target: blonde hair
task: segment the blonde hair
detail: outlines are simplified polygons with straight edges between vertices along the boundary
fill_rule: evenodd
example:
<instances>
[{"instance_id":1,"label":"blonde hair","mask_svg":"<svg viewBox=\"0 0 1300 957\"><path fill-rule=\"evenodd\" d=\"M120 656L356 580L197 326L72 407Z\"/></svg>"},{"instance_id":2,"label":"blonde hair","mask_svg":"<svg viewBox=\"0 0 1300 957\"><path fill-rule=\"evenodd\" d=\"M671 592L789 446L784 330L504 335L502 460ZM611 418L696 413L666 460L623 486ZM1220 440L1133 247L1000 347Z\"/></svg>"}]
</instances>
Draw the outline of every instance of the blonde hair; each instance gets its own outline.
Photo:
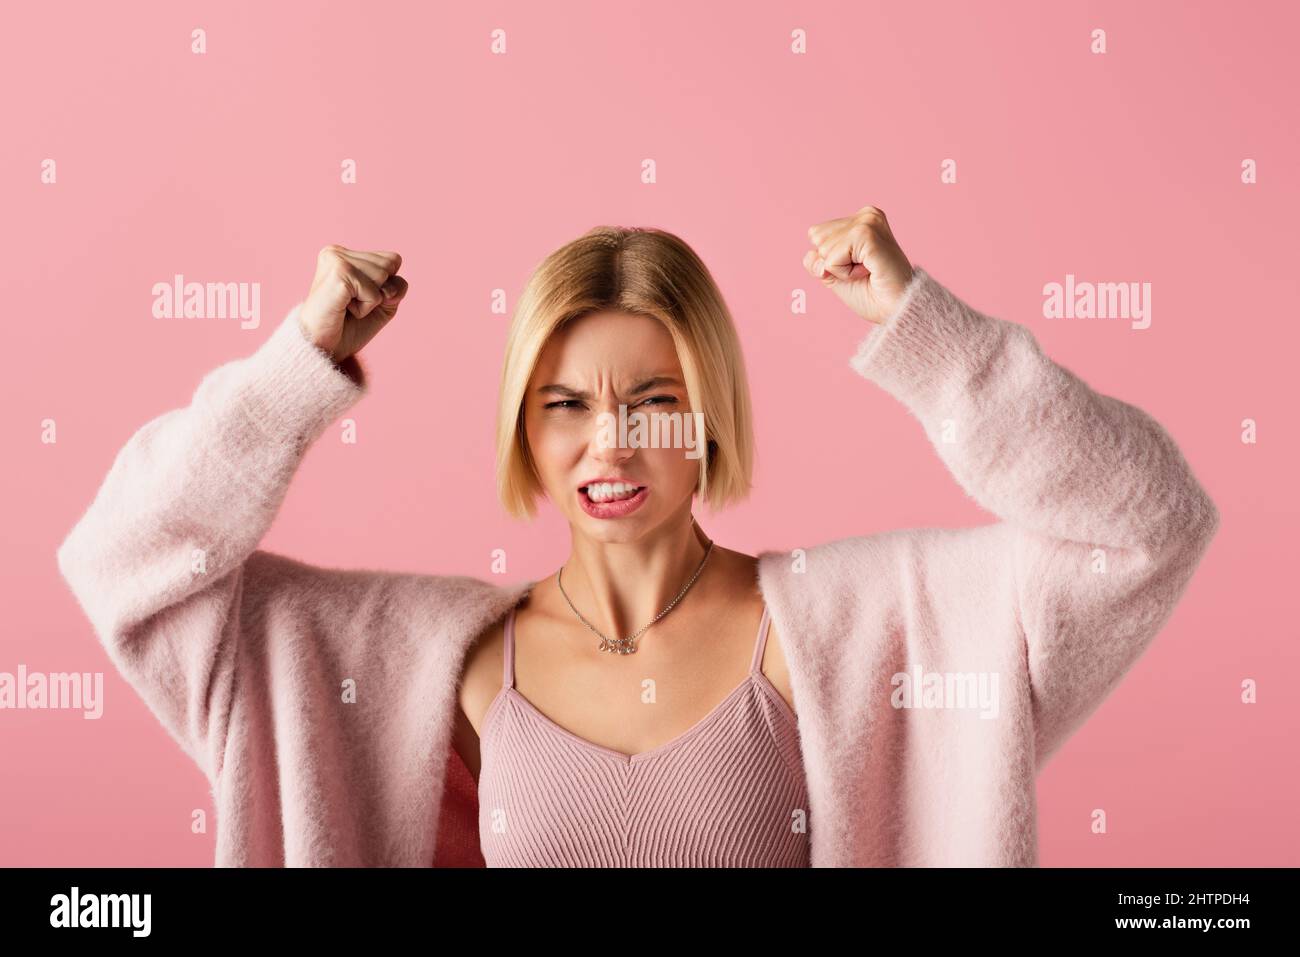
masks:
<instances>
[{"instance_id":1,"label":"blonde hair","mask_svg":"<svg viewBox=\"0 0 1300 957\"><path fill-rule=\"evenodd\" d=\"M702 411L708 440L695 490L714 511L749 495L754 449L749 389L738 336L730 313L706 265L684 241L669 232L652 228L599 226L549 254L532 273L519 299L509 329L500 384L496 447L498 496L508 514L521 519L535 516L537 496L545 494L528 447L523 417L527 386L550 334L566 324L590 313L609 311L652 317L663 323L674 340L692 411Z\"/></svg>"}]
</instances>

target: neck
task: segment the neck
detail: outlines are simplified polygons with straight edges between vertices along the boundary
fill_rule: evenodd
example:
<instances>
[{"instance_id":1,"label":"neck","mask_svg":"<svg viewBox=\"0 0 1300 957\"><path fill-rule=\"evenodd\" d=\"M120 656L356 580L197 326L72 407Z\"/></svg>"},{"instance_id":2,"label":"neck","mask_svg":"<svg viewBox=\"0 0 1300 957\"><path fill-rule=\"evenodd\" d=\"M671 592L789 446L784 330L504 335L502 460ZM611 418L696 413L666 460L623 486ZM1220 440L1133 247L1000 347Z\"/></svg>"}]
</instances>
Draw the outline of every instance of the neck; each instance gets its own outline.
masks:
<instances>
[{"instance_id":1,"label":"neck","mask_svg":"<svg viewBox=\"0 0 1300 957\"><path fill-rule=\"evenodd\" d=\"M710 541L691 519L689 508L680 517L673 520L654 536L632 543L607 543L574 534L570 557L562 567L560 580L564 591L573 605L591 625L610 638L625 638L647 625L674 599L699 568ZM689 600L690 593L699 588L707 571L702 571L681 602Z\"/></svg>"}]
</instances>

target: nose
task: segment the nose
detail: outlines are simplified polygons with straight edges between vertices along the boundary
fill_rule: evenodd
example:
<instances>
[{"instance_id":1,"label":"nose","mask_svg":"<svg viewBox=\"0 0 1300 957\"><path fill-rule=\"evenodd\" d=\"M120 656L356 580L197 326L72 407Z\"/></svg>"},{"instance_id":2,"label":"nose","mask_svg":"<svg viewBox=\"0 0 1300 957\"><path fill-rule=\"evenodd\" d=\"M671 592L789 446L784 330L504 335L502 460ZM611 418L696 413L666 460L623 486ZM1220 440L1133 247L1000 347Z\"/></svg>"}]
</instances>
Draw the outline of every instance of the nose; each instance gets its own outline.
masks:
<instances>
[{"instance_id":1,"label":"nose","mask_svg":"<svg viewBox=\"0 0 1300 957\"><path fill-rule=\"evenodd\" d=\"M589 438L589 454L593 461L602 463L615 464L625 462L635 454L636 448L630 446L630 441L624 441L625 437L621 432L619 410L616 402L607 402L600 408L597 415L593 417L591 434ZM632 424L629 420L627 430L631 429Z\"/></svg>"}]
</instances>

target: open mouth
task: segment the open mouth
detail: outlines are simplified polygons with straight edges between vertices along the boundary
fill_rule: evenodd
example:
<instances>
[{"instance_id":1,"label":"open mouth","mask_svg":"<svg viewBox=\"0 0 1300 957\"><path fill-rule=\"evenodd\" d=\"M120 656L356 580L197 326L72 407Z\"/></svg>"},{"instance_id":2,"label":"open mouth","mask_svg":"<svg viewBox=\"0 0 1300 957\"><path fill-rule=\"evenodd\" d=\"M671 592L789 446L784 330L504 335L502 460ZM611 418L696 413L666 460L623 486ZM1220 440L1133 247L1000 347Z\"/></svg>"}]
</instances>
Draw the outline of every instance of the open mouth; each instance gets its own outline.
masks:
<instances>
[{"instance_id":1,"label":"open mouth","mask_svg":"<svg viewBox=\"0 0 1300 957\"><path fill-rule=\"evenodd\" d=\"M649 493L648 487L627 484L610 486L604 482L580 487L577 494L582 508L588 515L598 518L617 518L630 514L643 504Z\"/></svg>"},{"instance_id":2,"label":"open mouth","mask_svg":"<svg viewBox=\"0 0 1300 957\"><path fill-rule=\"evenodd\" d=\"M593 503L600 504L611 502L629 500L643 490L646 486L633 486L626 484L615 486L594 484L588 486L584 486L579 490L587 500Z\"/></svg>"}]
</instances>

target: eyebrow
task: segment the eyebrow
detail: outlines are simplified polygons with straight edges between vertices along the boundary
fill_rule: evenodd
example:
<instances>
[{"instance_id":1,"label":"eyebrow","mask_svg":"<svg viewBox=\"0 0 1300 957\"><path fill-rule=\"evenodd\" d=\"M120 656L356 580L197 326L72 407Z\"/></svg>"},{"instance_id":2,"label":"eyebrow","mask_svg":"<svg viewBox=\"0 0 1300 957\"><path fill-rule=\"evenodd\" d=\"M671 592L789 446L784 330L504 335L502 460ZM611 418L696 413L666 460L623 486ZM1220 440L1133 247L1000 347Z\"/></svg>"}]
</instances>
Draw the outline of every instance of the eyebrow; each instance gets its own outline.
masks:
<instances>
[{"instance_id":1,"label":"eyebrow","mask_svg":"<svg viewBox=\"0 0 1300 957\"><path fill-rule=\"evenodd\" d=\"M665 375L656 375L637 382L628 392L628 396L634 396L662 386L672 386L683 387L682 383L674 377ZM590 393L574 389L568 386L556 382L538 387L536 392L540 394L552 394L585 400L591 398Z\"/></svg>"}]
</instances>

